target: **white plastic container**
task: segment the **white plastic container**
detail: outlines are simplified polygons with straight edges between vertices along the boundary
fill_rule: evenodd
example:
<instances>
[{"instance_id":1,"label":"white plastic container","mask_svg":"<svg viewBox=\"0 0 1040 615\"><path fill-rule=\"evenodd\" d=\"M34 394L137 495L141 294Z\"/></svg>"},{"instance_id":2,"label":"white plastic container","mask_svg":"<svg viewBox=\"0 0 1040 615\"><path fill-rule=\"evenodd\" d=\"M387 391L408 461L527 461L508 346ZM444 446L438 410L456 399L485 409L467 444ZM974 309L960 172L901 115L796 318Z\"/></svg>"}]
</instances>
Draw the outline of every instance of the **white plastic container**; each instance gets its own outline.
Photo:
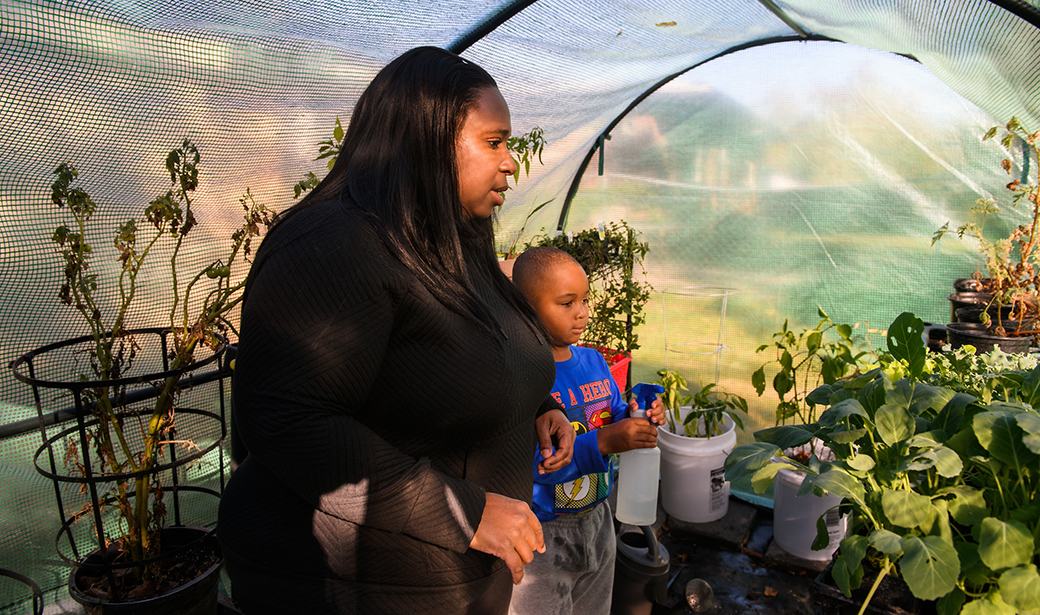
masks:
<instances>
[{"instance_id":1,"label":"white plastic container","mask_svg":"<svg viewBox=\"0 0 1040 615\"><path fill-rule=\"evenodd\" d=\"M728 512L729 482L725 480L725 460L736 444L735 423L726 414L722 434L711 438L694 438L683 435L676 435L668 430L667 425L658 428L658 444L662 452L661 463L661 499L663 508L671 517L685 522L702 523L716 521ZM685 407L679 410L683 419L691 409Z\"/></svg>"},{"instance_id":2,"label":"white plastic container","mask_svg":"<svg viewBox=\"0 0 1040 615\"><path fill-rule=\"evenodd\" d=\"M838 547L841 540L846 536L849 516L839 517L836 507L841 502L841 498L834 495L819 496L812 494L802 497L795 497L805 477L804 473L782 468L776 475L774 481L774 541L785 551L800 558L813 561L829 561ZM811 546L817 535L816 524L821 515L825 516L830 541L827 548L814 552Z\"/></svg>"},{"instance_id":3,"label":"white plastic container","mask_svg":"<svg viewBox=\"0 0 1040 615\"><path fill-rule=\"evenodd\" d=\"M618 495L615 516L620 522L638 526L652 525L656 521L661 451L657 448L633 449L619 454Z\"/></svg>"}]
</instances>

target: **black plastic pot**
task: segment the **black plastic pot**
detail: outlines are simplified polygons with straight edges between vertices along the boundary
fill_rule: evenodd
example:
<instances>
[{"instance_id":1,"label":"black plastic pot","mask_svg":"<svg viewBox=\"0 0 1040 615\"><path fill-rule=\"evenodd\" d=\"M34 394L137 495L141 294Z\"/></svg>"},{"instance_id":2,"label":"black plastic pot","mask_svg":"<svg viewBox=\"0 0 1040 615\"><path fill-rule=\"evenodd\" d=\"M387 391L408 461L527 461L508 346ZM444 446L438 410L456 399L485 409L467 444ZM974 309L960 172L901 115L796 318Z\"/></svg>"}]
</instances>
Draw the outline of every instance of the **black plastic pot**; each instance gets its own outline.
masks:
<instances>
[{"instance_id":1,"label":"black plastic pot","mask_svg":"<svg viewBox=\"0 0 1040 615\"><path fill-rule=\"evenodd\" d=\"M954 322L947 325L948 339L952 350L967 344L974 346L979 353L984 353L996 347L1006 353L1028 353L1032 340L1031 336L1008 337L996 336L983 324L979 323Z\"/></svg>"},{"instance_id":2,"label":"black plastic pot","mask_svg":"<svg viewBox=\"0 0 1040 615\"><path fill-rule=\"evenodd\" d=\"M84 575L106 569L101 552L96 550L69 574L68 585L71 597L86 608L87 612L108 615L215 615L218 607L218 588L222 563L219 544L214 533L203 528L180 526L162 528L162 553L158 559L167 559L172 566L178 558L197 549L216 555L216 561L198 577L163 594L138 600L126 599L117 602L88 595L82 585Z\"/></svg>"},{"instance_id":3,"label":"black plastic pot","mask_svg":"<svg viewBox=\"0 0 1040 615\"><path fill-rule=\"evenodd\" d=\"M655 604L665 604L667 599L667 580L670 566L668 551L659 543L650 526L644 526L641 531L627 531L619 533L616 540L617 548L611 609L611 615L650 615Z\"/></svg>"},{"instance_id":4,"label":"black plastic pot","mask_svg":"<svg viewBox=\"0 0 1040 615\"><path fill-rule=\"evenodd\" d=\"M967 308L984 309L992 297L992 293L974 292L956 292L948 295L948 299L951 305L951 322L959 322L956 313L958 309Z\"/></svg>"}]
</instances>

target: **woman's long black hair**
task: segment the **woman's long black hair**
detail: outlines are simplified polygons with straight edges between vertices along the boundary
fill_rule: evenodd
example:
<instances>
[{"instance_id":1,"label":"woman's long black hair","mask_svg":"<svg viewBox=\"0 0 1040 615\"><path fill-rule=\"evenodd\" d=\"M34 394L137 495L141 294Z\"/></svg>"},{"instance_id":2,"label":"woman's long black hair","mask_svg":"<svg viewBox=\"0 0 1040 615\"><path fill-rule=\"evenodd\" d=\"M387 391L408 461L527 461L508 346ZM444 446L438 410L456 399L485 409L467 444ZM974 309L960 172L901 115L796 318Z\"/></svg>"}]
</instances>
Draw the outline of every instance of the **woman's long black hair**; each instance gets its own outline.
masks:
<instances>
[{"instance_id":1,"label":"woman's long black hair","mask_svg":"<svg viewBox=\"0 0 1040 615\"><path fill-rule=\"evenodd\" d=\"M500 327L475 291L463 252L463 244L471 245L469 267L482 269L501 295L541 331L531 306L498 267L493 242L494 219L469 219L460 204L455 146L462 123L484 89L498 86L485 70L453 53L434 47L420 47L406 52L382 69L360 96L347 128L337 162L328 175L305 199L279 216L271 232L286 218L312 204L340 198L348 199L373 217L385 244L443 305L494 330Z\"/></svg>"}]
</instances>

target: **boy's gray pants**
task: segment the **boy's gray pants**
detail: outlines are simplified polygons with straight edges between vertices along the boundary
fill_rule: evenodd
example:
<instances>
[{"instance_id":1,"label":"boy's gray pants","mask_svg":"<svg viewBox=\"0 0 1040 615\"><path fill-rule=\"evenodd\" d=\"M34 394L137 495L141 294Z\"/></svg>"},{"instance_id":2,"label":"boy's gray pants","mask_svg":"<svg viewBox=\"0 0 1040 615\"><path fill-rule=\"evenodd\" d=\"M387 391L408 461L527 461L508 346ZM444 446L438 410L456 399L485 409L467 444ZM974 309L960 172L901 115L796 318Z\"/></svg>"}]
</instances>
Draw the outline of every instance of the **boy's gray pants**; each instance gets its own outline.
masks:
<instances>
[{"instance_id":1,"label":"boy's gray pants","mask_svg":"<svg viewBox=\"0 0 1040 615\"><path fill-rule=\"evenodd\" d=\"M544 554L535 553L534 560L524 568L524 577L520 585L514 586L509 615L608 615L610 610L616 549L616 540L609 506L605 500L587 513L563 516L551 521L541 523L546 550Z\"/></svg>"}]
</instances>

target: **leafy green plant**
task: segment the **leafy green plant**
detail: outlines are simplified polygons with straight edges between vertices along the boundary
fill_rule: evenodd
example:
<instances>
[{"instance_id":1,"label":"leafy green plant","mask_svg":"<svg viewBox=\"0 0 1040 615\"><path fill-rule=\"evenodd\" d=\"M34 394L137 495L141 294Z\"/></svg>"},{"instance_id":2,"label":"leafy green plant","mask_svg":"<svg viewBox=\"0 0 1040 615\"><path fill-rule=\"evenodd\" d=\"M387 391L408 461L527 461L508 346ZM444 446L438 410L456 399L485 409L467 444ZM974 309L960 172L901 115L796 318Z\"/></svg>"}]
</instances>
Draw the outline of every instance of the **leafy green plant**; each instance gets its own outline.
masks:
<instances>
[{"instance_id":1,"label":"leafy green plant","mask_svg":"<svg viewBox=\"0 0 1040 615\"><path fill-rule=\"evenodd\" d=\"M51 190L51 201L69 213L72 221L56 228L51 238L61 258L64 279L59 294L60 300L77 311L88 328L91 341L86 351L92 373L79 375L80 380L102 382L125 377L139 350L129 324L141 274L162 253L168 274L170 306L167 323L172 343L167 349L171 373L191 365L199 347L219 348L234 328L227 316L240 304L245 284L244 273L232 274L249 256L252 241L270 223L270 210L255 202L248 190L240 200L244 213L242 225L232 234L226 256L185 275L179 262L186 238L197 225L192 208L192 195L197 187L200 153L186 138L181 147L171 151L164 161L172 188L146 205L141 216L119 225L113 241L120 270L114 283L118 293L114 315L109 313L102 295L109 283L95 270L95 259L100 257L91 236L96 229L91 220L99 208L86 191L73 185L80 173L68 162L57 167ZM112 496L92 505L113 508L122 518L119 546L136 563L157 555L157 533L164 521L163 488L158 475L148 472L155 468L165 447L177 445L173 434L180 373L175 373L156 385L158 393L154 405L143 409L121 407L125 391L100 384L87 391L97 423L90 436L93 470L98 476L134 474L135 478L114 481ZM66 461L83 469L73 447ZM129 569L131 577L142 574L136 566ZM143 574L147 577L156 573L149 566ZM130 444L140 440L139 449Z\"/></svg>"},{"instance_id":2,"label":"leafy green plant","mask_svg":"<svg viewBox=\"0 0 1040 615\"><path fill-rule=\"evenodd\" d=\"M599 349L608 359L619 353L630 355L632 351L639 348L637 329L646 319L643 311L653 289L647 280L643 262L649 249L647 243L639 241L639 234L623 220L594 228L584 230L570 237L562 235L536 237L531 245L556 247L570 254L582 265L588 275L590 287L589 307L590 314L587 326L581 338L581 344Z\"/></svg>"},{"instance_id":3,"label":"leafy green plant","mask_svg":"<svg viewBox=\"0 0 1040 615\"><path fill-rule=\"evenodd\" d=\"M792 418L797 423L810 423L815 421L815 403L807 394L821 383L830 384L839 379L855 373L860 360L866 352L856 352L850 325L834 323L822 308L818 306L817 311L821 320L813 327L796 330L790 328L786 319L781 329L772 335L772 344L761 344L756 353L772 348L776 356L762 365L752 376L752 383L761 398L766 388L766 368L774 366L779 368L772 380L772 387L779 399L776 409L776 425L782 425Z\"/></svg>"},{"instance_id":4,"label":"leafy green plant","mask_svg":"<svg viewBox=\"0 0 1040 615\"><path fill-rule=\"evenodd\" d=\"M314 160L318 160L327 159L327 170L331 170L337 162L345 132L341 125L339 117L336 117L332 138L319 142L318 147L319 154ZM315 188L322 179L312 172L308 172L303 180L293 186L294 198L299 198L303 192Z\"/></svg>"},{"instance_id":5,"label":"leafy green plant","mask_svg":"<svg viewBox=\"0 0 1040 615\"><path fill-rule=\"evenodd\" d=\"M995 332L999 335L1022 333L1005 331L1000 307L1012 305L1010 319L1020 321L1038 315L1040 287L1040 180L1035 180L1026 173L1030 156L1040 164L1040 132L1030 132L1023 127L1016 116L1006 124L1001 144L1009 153L1016 142L1022 142L1023 158L1023 171L1021 179L1014 179L1005 186L1012 193L1011 200L1013 208L1025 203L1029 211L1029 222L1013 228L1008 236L991 241L983 234L987 217L1001 213L1000 207L994 199L979 198L971 211L981 222L968 221L952 231L948 222L935 232L932 239L933 245L949 232L956 232L959 238L970 237L978 242L980 258L985 260L986 273L985 290L992 295L986 309L982 314L983 323L988 323L994 314L997 318ZM1010 175L1015 164L1010 157L1001 161L1001 168ZM984 141L996 137L1000 127L992 127L983 137ZM978 271L975 277L983 279Z\"/></svg>"},{"instance_id":6,"label":"leafy green plant","mask_svg":"<svg viewBox=\"0 0 1040 615\"><path fill-rule=\"evenodd\" d=\"M885 575L899 575L917 598L935 601L939 615L1028 612L1040 610L1040 576L1037 572L1037 538L1040 534L1040 426L1040 369L999 371L1009 366L999 355L977 362L969 349L949 362L927 354L922 336L923 322L906 312L889 327L888 352L879 367L861 376L821 386L809 394L827 406L814 424L778 426L755 434L757 442L737 447L726 462L729 481L750 475L756 487L766 484L781 467L791 467L791 462L772 463L779 451L818 438L834 452L835 459L807 472L800 493L829 493L845 498L842 506L855 512L854 532L843 540L831 571L834 580L847 596L862 583L866 562L879 571L859 612L863 613ZM973 373L956 375L949 371L969 370ZM979 390L988 390L988 396L975 396Z\"/></svg>"},{"instance_id":7,"label":"leafy green plant","mask_svg":"<svg viewBox=\"0 0 1040 615\"><path fill-rule=\"evenodd\" d=\"M511 153L516 169L513 175L514 184L519 182L521 167L524 171L525 176L529 176L530 170L533 161L536 157L540 165L544 164L542 160L542 153L547 142L542 128L536 126L527 132L520 135L512 136L507 139L507 147Z\"/></svg>"},{"instance_id":8,"label":"leafy green plant","mask_svg":"<svg viewBox=\"0 0 1040 615\"><path fill-rule=\"evenodd\" d=\"M706 384L690 395L682 395L682 391L689 391L687 381L677 371L659 370L657 374L659 378L658 382L665 390L661 398L666 411L666 417L670 431L675 434L691 437L713 437L723 434L725 415L730 417L739 428L743 430L743 421L739 413L746 416L748 411L747 401L743 398L717 389L715 383ZM680 409L687 406L691 408L684 418Z\"/></svg>"}]
</instances>

